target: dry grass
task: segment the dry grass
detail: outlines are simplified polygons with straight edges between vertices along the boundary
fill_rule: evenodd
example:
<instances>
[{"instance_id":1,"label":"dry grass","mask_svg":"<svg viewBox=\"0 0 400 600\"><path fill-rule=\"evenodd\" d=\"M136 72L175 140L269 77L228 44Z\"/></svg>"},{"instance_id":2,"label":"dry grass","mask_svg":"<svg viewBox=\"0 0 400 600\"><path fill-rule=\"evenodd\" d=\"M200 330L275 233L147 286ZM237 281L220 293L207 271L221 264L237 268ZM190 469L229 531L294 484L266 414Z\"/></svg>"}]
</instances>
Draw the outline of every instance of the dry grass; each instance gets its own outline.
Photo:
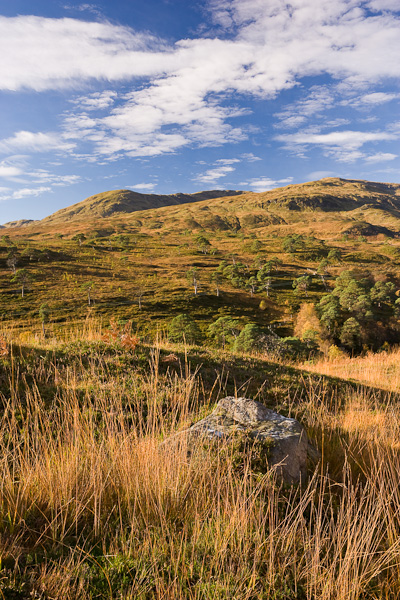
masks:
<instances>
[{"instance_id":1,"label":"dry grass","mask_svg":"<svg viewBox=\"0 0 400 600\"><path fill-rule=\"evenodd\" d=\"M367 598L396 598L400 596L399 489L400 456L398 450L400 411L396 403L383 403L372 393L349 393L346 403L340 404L325 384L309 386L307 398L299 405L292 393L292 411L297 412L324 456L304 488L285 488L278 483L272 471L254 472L246 459L238 471L236 458L228 453L216 454L206 447L189 456L184 444L160 445L160 441L199 417L199 378L187 365L182 376L160 373L158 348L154 349L148 370L122 367L118 370L95 352L101 330L87 324L87 334L92 336L92 354L71 355L67 363L53 359L51 374L44 353L37 353L35 362L19 359L14 346L14 358L5 355L0 364L1 381L11 383L11 390L2 397L3 408L0 420L0 537L1 571L0 588L5 598L93 599L97 598L189 600L221 599L252 600L260 599L357 600ZM43 384L46 378L53 391L49 397Z\"/></svg>"},{"instance_id":2,"label":"dry grass","mask_svg":"<svg viewBox=\"0 0 400 600\"><path fill-rule=\"evenodd\" d=\"M350 358L346 355L330 360L323 359L317 362L304 364L303 368L313 372L355 381L375 387L394 392L400 392L400 348L395 348L388 351L375 354L371 352L364 356Z\"/></svg>"}]
</instances>

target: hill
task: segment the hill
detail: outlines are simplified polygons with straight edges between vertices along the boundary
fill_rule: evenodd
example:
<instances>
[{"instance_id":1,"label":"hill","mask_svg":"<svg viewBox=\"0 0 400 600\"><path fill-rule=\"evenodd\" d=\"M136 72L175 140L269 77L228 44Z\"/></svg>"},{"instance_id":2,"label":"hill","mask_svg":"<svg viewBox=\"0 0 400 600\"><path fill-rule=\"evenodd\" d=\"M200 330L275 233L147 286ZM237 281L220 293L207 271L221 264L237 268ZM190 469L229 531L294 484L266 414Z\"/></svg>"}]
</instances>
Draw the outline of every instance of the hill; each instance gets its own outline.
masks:
<instances>
[{"instance_id":1,"label":"hill","mask_svg":"<svg viewBox=\"0 0 400 600\"><path fill-rule=\"evenodd\" d=\"M19 219L21 220L12 221L5 223L0 227L2 228L6 228L23 227L37 222L36 220L26 219Z\"/></svg>"},{"instance_id":2,"label":"hill","mask_svg":"<svg viewBox=\"0 0 400 600\"><path fill-rule=\"evenodd\" d=\"M43 223L56 222L64 222L89 218L109 217L116 213L127 213L158 208L166 206L177 205L201 201L224 196L231 196L242 194L242 191L222 190L218 190L204 191L191 194L185 194L181 193L168 195L144 194L125 189L120 190L110 191L97 194L69 207L60 210L42 220Z\"/></svg>"},{"instance_id":3,"label":"hill","mask_svg":"<svg viewBox=\"0 0 400 600\"><path fill-rule=\"evenodd\" d=\"M102 599L117 598L212 600L216 598L346 600L400 597L399 493L400 349L389 347L400 342L400 226L398 185L329 179L257 194L245 193L156 208L102 215L89 208L66 220L57 219L2 229L0 237L0 420L1 534L2 596L6 598ZM269 408L300 420L316 451L309 465L309 479L296 489L283 486L268 467L268 449L239 432L233 443L200 443L193 453L182 439L182 432L209 414L216 401L227 394L255 398Z\"/></svg>"},{"instance_id":4,"label":"hill","mask_svg":"<svg viewBox=\"0 0 400 600\"><path fill-rule=\"evenodd\" d=\"M86 201L58 213L51 218L22 227L3 228L0 246L0 313L2 319L23 326L29 321L35 329L40 327L39 310L43 303L49 304L51 323L63 324L72 319L79 322L85 318L88 310L108 323L113 318L133 321L137 330L145 335L167 330L173 318L182 314L189 314L199 328L203 340L207 339L208 329L220 316L238 318L242 326L254 323L263 330L284 337L294 334L299 309L303 303L318 304L323 296L333 291L341 271L356 270L360 283L352 283L359 295L363 295L364 307L357 316L347 307L339 312L331 333L325 333L329 343L340 344L345 322L354 318L360 325L360 333L348 340L347 346L380 348L384 343L400 342L400 336L393 296L400 287L400 220L399 185L330 178L259 193L248 192L195 201L200 195L191 195L191 202L149 209L145 195L138 195L148 209L132 212L112 211L115 194L107 205L107 192L98 200ZM389 303L385 299L386 284L390 284ZM383 294L383 302L373 299ZM15 269L26 271L17 276Z\"/></svg>"}]
</instances>

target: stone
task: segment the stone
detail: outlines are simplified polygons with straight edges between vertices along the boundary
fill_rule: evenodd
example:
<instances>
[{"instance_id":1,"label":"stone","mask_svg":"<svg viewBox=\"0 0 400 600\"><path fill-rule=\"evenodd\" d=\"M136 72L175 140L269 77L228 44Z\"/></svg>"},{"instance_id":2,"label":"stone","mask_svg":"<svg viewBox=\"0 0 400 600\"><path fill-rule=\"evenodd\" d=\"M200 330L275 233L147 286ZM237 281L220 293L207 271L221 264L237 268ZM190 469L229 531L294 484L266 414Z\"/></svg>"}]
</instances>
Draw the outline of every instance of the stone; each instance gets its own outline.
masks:
<instances>
[{"instance_id":1,"label":"stone","mask_svg":"<svg viewBox=\"0 0 400 600\"><path fill-rule=\"evenodd\" d=\"M285 417L267 408L260 402L242 397L227 397L220 400L212 412L206 417L192 426L187 432L190 447L199 437L211 440L229 440L239 433L246 435L247 438L263 442L268 446L268 466L274 468L281 479L288 484L304 482L307 475L307 459L310 453L313 458L313 449L309 444L306 432L302 425L295 419Z\"/></svg>"}]
</instances>

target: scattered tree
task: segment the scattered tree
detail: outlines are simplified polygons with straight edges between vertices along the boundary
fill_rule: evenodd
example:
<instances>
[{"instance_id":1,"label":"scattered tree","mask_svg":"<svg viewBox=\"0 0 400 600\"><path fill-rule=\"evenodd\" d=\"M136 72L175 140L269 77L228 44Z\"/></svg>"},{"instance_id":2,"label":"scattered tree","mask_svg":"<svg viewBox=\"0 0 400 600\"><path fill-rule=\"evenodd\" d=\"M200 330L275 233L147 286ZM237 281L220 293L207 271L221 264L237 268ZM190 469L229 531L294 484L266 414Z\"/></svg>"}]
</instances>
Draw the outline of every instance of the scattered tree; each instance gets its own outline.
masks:
<instances>
[{"instance_id":1,"label":"scattered tree","mask_svg":"<svg viewBox=\"0 0 400 600\"><path fill-rule=\"evenodd\" d=\"M19 283L21 286L21 297L23 298L26 290L29 284L32 280L33 279L31 275L28 271L29 270L22 268L24 269L18 269L15 274L11 281Z\"/></svg>"},{"instance_id":2,"label":"scattered tree","mask_svg":"<svg viewBox=\"0 0 400 600\"><path fill-rule=\"evenodd\" d=\"M168 338L174 342L182 342L191 344L198 343L201 339L201 332L195 321L188 315L182 313L173 318L168 327Z\"/></svg>"},{"instance_id":3,"label":"scattered tree","mask_svg":"<svg viewBox=\"0 0 400 600\"><path fill-rule=\"evenodd\" d=\"M296 294L303 293L305 293L306 297L308 297L308 290L312 282L312 277L309 275L304 275L295 279L293 282L292 286L294 289Z\"/></svg>"},{"instance_id":4,"label":"scattered tree","mask_svg":"<svg viewBox=\"0 0 400 600\"><path fill-rule=\"evenodd\" d=\"M78 242L78 243L80 247L85 240L86 240L86 236L82 233L78 233L72 237L72 240Z\"/></svg>"},{"instance_id":5,"label":"scattered tree","mask_svg":"<svg viewBox=\"0 0 400 600\"><path fill-rule=\"evenodd\" d=\"M39 316L41 321L43 337L46 337L45 326L45 324L49 322L50 313L48 305L44 303L40 306L39 311Z\"/></svg>"},{"instance_id":6,"label":"scattered tree","mask_svg":"<svg viewBox=\"0 0 400 600\"><path fill-rule=\"evenodd\" d=\"M198 271L197 267L192 267L187 273L187 278L190 285L193 285L194 293L196 297L198 293L199 284L199 280Z\"/></svg>"},{"instance_id":7,"label":"scattered tree","mask_svg":"<svg viewBox=\"0 0 400 600\"><path fill-rule=\"evenodd\" d=\"M254 323L250 323L246 324L234 341L233 350L241 352L250 352L255 350L259 350L262 348L264 335L261 329Z\"/></svg>"},{"instance_id":8,"label":"scattered tree","mask_svg":"<svg viewBox=\"0 0 400 600\"><path fill-rule=\"evenodd\" d=\"M216 296L219 297L220 295L221 271L217 268L211 274L210 281L215 284L216 290Z\"/></svg>"},{"instance_id":9,"label":"scattered tree","mask_svg":"<svg viewBox=\"0 0 400 600\"><path fill-rule=\"evenodd\" d=\"M341 260L342 254L339 248L332 248L329 252L327 258L329 262L335 263L339 263Z\"/></svg>"},{"instance_id":10,"label":"scattered tree","mask_svg":"<svg viewBox=\"0 0 400 600\"><path fill-rule=\"evenodd\" d=\"M204 254L207 254L212 246L211 245L210 241L206 237L202 235L198 235L196 238L196 243L198 250Z\"/></svg>"},{"instance_id":11,"label":"scattered tree","mask_svg":"<svg viewBox=\"0 0 400 600\"><path fill-rule=\"evenodd\" d=\"M94 302L91 292L94 287L94 283L91 281L84 283L81 287L81 289L87 292L88 304L88 306L90 306L95 303Z\"/></svg>"},{"instance_id":12,"label":"scattered tree","mask_svg":"<svg viewBox=\"0 0 400 600\"><path fill-rule=\"evenodd\" d=\"M361 328L360 323L353 317L351 317L344 322L340 335L340 341L346 346L354 350L360 348L361 338Z\"/></svg>"},{"instance_id":13,"label":"scattered tree","mask_svg":"<svg viewBox=\"0 0 400 600\"><path fill-rule=\"evenodd\" d=\"M218 345L222 345L223 349L227 345L225 344L233 342L238 336L240 332L241 325L239 320L234 318L230 316L221 316L214 322L208 327L208 333L209 337L213 338Z\"/></svg>"},{"instance_id":14,"label":"scattered tree","mask_svg":"<svg viewBox=\"0 0 400 600\"><path fill-rule=\"evenodd\" d=\"M252 276L246 281L245 286L246 290L250 291L251 297L253 297L257 290L258 285L258 281L256 277Z\"/></svg>"},{"instance_id":15,"label":"scattered tree","mask_svg":"<svg viewBox=\"0 0 400 600\"><path fill-rule=\"evenodd\" d=\"M310 303L303 303L300 307L299 311L296 317L294 332L297 337L303 340L312 340L319 341L321 336L322 330L320 322L314 304Z\"/></svg>"},{"instance_id":16,"label":"scattered tree","mask_svg":"<svg viewBox=\"0 0 400 600\"><path fill-rule=\"evenodd\" d=\"M12 248L9 252L6 261L7 267L11 269L14 275L16 274L16 268L18 264L19 260L19 258L18 253L16 248Z\"/></svg>"}]
</instances>

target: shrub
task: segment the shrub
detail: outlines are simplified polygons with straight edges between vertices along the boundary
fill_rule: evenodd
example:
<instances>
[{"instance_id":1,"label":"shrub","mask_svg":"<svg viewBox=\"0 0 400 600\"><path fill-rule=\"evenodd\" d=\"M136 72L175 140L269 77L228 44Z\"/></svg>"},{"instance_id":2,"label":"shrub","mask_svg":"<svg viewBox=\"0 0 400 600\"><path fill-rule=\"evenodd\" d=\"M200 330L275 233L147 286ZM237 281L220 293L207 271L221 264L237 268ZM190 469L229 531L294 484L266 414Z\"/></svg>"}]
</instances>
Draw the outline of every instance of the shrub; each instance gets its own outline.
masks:
<instances>
[{"instance_id":1,"label":"shrub","mask_svg":"<svg viewBox=\"0 0 400 600\"><path fill-rule=\"evenodd\" d=\"M188 315L183 313L176 316L170 323L168 329L168 337L171 342L185 342L191 344L201 341L201 333L195 321Z\"/></svg>"},{"instance_id":2,"label":"shrub","mask_svg":"<svg viewBox=\"0 0 400 600\"><path fill-rule=\"evenodd\" d=\"M248 323L242 330L238 336L235 340L233 348L236 351L250 352L254 350L258 350L262 348L263 344L263 333L261 329L256 325L252 323Z\"/></svg>"}]
</instances>

